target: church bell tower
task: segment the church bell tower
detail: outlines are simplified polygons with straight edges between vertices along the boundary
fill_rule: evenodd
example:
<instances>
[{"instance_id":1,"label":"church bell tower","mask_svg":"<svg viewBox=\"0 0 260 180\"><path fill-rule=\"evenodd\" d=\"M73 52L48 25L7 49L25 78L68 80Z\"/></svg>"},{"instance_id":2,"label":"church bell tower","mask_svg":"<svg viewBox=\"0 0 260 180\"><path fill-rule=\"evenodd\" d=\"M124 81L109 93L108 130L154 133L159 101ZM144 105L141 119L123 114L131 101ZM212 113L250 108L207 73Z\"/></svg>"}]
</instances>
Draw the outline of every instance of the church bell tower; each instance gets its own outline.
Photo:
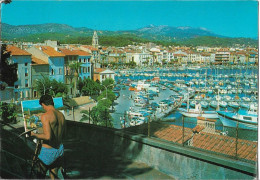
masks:
<instances>
[{"instance_id":1,"label":"church bell tower","mask_svg":"<svg viewBox=\"0 0 260 180\"><path fill-rule=\"evenodd\" d=\"M96 48L98 48L99 44L98 43L98 38L97 33L95 30L93 35L92 42L92 46Z\"/></svg>"}]
</instances>

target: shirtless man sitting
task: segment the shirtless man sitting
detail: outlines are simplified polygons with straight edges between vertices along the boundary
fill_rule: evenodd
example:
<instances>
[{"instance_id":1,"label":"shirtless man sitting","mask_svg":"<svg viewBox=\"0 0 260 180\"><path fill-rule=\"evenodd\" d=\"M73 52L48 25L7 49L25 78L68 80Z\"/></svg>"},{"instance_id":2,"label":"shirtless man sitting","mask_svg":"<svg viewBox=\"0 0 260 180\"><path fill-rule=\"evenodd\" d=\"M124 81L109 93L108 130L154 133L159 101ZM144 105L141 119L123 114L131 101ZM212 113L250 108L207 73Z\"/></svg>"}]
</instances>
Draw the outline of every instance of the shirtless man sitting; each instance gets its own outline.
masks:
<instances>
[{"instance_id":1,"label":"shirtless man sitting","mask_svg":"<svg viewBox=\"0 0 260 180\"><path fill-rule=\"evenodd\" d=\"M41 178L45 178L46 173L48 169L47 170L47 166L52 165L53 162L59 158L63 156L64 150L63 143L62 145L62 140L65 134L66 127L65 118L63 114L54 108L54 103L52 97L49 95L43 95L40 99L39 103L43 108L46 112L41 116L41 119L43 131L42 133L35 133L31 132L31 136L35 137L40 140L42 140L42 148L40 153L38 157L41 161L36 165L40 166L41 171L40 172ZM57 179L58 169L61 167L53 167L51 170L50 175L51 179L55 179L55 176Z\"/></svg>"}]
</instances>

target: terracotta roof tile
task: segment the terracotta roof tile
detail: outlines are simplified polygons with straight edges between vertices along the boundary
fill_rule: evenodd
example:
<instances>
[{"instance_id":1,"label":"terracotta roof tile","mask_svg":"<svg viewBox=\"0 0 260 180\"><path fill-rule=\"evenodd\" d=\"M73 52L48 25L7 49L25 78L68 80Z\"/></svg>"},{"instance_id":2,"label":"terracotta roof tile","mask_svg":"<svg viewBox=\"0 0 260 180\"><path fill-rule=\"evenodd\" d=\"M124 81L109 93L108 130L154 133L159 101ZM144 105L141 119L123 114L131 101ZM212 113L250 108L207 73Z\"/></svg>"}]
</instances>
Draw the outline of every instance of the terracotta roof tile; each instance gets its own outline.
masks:
<instances>
[{"instance_id":1,"label":"terracotta roof tile","mask_svg":"<svg viewBox=\"0 0 260 180\"><path fill-rule=\"evenodd\" d=\"M41 48L42 51L46 54L51 57L64 57L65 55L64 54L57 51L53 48L49 46L37 46L35 47Z\"/></svg>"},{"instance_id":2,"label":"terracotta roof tile","mask_svg":"<svg viewBox=\"0 0 260 180\"><path fill-rule=\"evenodd\" d=\"M74 53L80 56L91 56L91 54L87 52L80 50L73 50L73 52L76 52Z\"/></svg>"},{"instance_id":3,"label":"terracotta roof tile","mask_svg":"<svg viewBox=\"0 0 260 180\"><path fill-rule=\"evenodd\" d=\"M170 126L157 130L153 133L154 135L155 136L161 139L162 139L173 142L182 143L182 127L177 126L173 125L170 125ZM191 129L189 129L185 128L185 130L184 141L185 141L189 140L192 136L192 132Z\"/></svg>"},{"instance_id":4,"label":"terracotta roof tile","mask_svg":"<svg viewBox=\"0 0 260 180\"><path fill-rule=\"evenodd\" d=\"M105 71L107 69L100 68L96 68L94 71L94 73L99 73Z\"/></svg>"},{"instance_id":5,"label":"terracotta roof tile","mask_svg":"<svg viewBox=\"0 0 260 180\"><path fill-rule=\"evenodd\" d=\"M34 56L32 56L32 65L47 65L48 63L43 60L39 59Z\"/></svg>"},{"instance_id":6,"label":"terracotta roof tile","mask_svg":"<svg viewBox=\"0 0 260 180\"><path fill-rule=\"evenodd\" d=\"M73 56L77 55L75 52L65 48L59 48L60 51L64 54L70 56L68 55L72 56L73 54Z\"/></svg>"},{"instance_id":7,"label":"terracotta roof tile","mask_svg":"<svg viewBox=\"0 0 260 180\"><path fill-rule=\"evenodd\" d=\"M193 139L193 147L199 148L212 151L214 152L235 156L236 152L236 142L235 138L231 137L218 135L206 133L202 133L198 134L194 134ZM237 153L239 158L247 159L249 160L256 161L257 145L257 143L246 140L243 140L239 139L238 142L238 146L237 144L238 149ZM211 138L208 137L211 136Z\"/></svg>"},{"instance_id":8,"label":"terracotta roof tile","mask_svg":"<svg viewBox=\"0 0 260 180\"><path fill-rule=\"evenodd\" d=\"M8 51L12 54L11 55L15 56L17 55L24 56L22 55L26 56L30 56L31 54L30 53L15 46L8 45L6 49Z\"/></svg>"},{"instance_id":9,"label":"terracotta roof tile","mask_svg":"<svg viewBox=\"0 0 260 180\"><path fill-rule=\"evenodd\" d=\"M81 47L88 49L92 51L98 51L98 49L93 47L94 46L86 45L82 45Z\"/></svg>"},{"instance_id":10,"label":"terracotta roof tile","mask_svg":"<svg viewBox=\"0 0 260 180\"><path fill-rule=\"evenodd\" d=\"M205 128L202 126L197 125L196 127L191 130L195 133L197 133L203 130Z\"/></svg>"}]
</instances>

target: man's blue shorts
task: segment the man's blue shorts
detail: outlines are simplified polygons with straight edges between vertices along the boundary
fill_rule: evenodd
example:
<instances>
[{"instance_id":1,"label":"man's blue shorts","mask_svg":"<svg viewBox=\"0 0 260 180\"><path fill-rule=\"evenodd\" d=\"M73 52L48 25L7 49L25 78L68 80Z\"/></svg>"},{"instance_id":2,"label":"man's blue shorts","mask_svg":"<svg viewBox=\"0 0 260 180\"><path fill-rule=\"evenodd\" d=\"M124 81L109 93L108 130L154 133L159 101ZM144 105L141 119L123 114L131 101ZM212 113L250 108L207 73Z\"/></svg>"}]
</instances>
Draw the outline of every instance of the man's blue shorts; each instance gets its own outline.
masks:
<instances>
[{"instance_id":1,"label":"man's blue shorts","mask_svg":"<svg viewBox=\"0 0 260 180\"><path fill-rule=\"evenodd\" d=\"M63 156L64 150L63 144L61 144L59 148L60 149L51 148L47 148L43 147L42 146L41 151L38 157L45 165L50 165L57 159L62 156Z\"/></svg>"}]
</instances>

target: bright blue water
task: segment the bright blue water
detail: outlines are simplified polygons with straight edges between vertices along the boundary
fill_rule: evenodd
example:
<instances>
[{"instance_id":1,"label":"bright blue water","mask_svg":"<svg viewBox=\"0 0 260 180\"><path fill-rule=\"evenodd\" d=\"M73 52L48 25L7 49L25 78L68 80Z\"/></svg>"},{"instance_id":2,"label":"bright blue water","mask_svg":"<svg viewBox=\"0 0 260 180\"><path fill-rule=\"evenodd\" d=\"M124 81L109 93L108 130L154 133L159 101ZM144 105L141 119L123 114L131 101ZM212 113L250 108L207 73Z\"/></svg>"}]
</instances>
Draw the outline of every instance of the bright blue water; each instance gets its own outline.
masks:
<instances>
[{"instance_id":1,"label":"bright blue water","mask_svg":"<svg viewBox=\"0 0 260 180\"><path fill-rule=\"evenodd\" d=\"M170 73L177 74L190 73L195 75L191 77L179 77L181 76L175 77L176 76L169 77L165 76L160 76L160 79L175 82L173 81L180 80L185 80L185 82L191 81L193 79L200 79L204 80L206 71L208 76L213 76L213 79L224 80L228 79L232 82L236 80L236 78L243 80L245 78L244 75L250 75L250 76L258 74L258 69L254 67L249 69L247 68L219 69L209 69L204 68L199 70L168 70L160 69L148 71L143 71L139 70L133 71L135 72L128 76L123 75L119 77L116 76L115 80L118 81L118 80L123 81L129 79L134 81L139 80L151 80L156 76L149 76L137 75L135 74L146 73L151 74L155 73L159 73L161 75L164 73L166 74ZM255 131L240 129L237 133L235 128L224 127L219 119L218 119L215 126L217 130L223 131L228 133L228 136L235 137L238 133L238 137L242 139L257 141L257 137L258 135L257 131ZM175 122L164 122L166 123L175 124L173 125L183 126L182 115L177 111L175 111L166 118L175 118ZM184 117L184 127L194 128L197 124L197 120L198 119L194 118ZM233 77L226 78L222 77L220 78L214 77L221 74L224 75L228 75L233 74L238 76ZM238 95L241 97L245 96L250 97L251 95L242 93ZM242 85L239 86L247 90L249 87ZM201 76L195 77L196 72L202 74ZM227 107L227 109L233 111L237 110L230 107ZM207 96L214 96L217 94L207 94ZM234 97L236 94L225 94ZM210 107L206 110L215 110ZM199 87L199 85L194 85L191 87ZM224 108L219 109L224 111ZM238 77L241 75L243 75L242 77Z\"/></svg>"}]
</instances>

